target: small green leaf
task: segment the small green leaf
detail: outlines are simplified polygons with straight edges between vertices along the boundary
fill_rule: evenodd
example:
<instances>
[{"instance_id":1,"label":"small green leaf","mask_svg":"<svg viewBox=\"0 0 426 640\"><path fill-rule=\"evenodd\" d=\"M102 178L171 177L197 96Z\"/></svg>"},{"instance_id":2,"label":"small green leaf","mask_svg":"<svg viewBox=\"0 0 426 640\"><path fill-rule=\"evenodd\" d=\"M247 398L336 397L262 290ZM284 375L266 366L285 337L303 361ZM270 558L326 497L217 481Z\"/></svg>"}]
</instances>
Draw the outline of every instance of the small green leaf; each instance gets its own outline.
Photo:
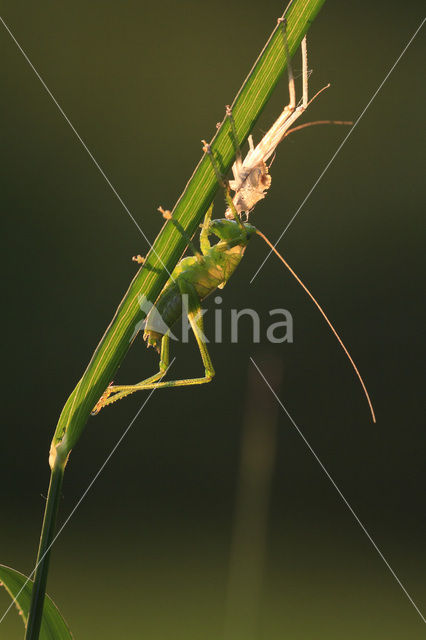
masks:
<instances>
[{"instance_id":1,"label":"small green leaf","mask_svg":"<svg viewBox=\"0 0 426 640\"><path fill-rule=\"evenodd\" d=\"M25 575L7 566L0 565L0 585L3 585L13 600L20 614L25 625L27 624L33 581L28 579ZM46 595L44 604L43 617L39 639L42 640L72 640L73 636L58 609L50 597Z\"/></svg>"}]
</instances>

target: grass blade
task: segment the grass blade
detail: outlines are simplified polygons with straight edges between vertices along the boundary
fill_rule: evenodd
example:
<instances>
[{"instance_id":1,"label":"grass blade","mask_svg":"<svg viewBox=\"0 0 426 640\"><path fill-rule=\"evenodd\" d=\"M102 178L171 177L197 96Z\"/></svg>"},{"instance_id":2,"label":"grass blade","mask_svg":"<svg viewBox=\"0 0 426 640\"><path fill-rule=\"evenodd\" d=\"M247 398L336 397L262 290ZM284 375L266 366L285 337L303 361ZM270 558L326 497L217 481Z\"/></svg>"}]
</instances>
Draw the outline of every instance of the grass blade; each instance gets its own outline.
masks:
<instances>
[{"instance_id":1,"label":"grass blade","mask_svg":"<svg viewBox=\"0 0 426 640\"><path fill-rule=\"evenodd\" d=\"M55 527L61 485L65 466L71 450L78 441L93 408L112 379L125 356L145 316L140 303L141 298L153 304L157 298L186 247L186 241L177 228L183 229L188 237L192 236L214 198L219 186L209 158L203 156L173 210L174 223L169 221L165 223L143 265L134 278L82 377L68 399L60 416L51 445L49 461L52 472L43 525L35 580L34 593L26 636L26 640L37 640L39 625L41 621L51 546ZM237 137L241 144L246 140L286 66L287 59L282 27L277 24L237 95L232 105ZM285 12L287 40L290 57L294 54L321 6L325 0L292 0ZM228 173L235 156L235 152L229 122L224 119L211 143L212 151L221 164L222 173Z\"/></svg>"},{"instance_id":2,"label":"grass blade","mask_svg":"<svg viewBox=\"0 0 426 640\"><path fill-rule=\"evenodd\" d=\"M25 625L27 624L29 610L33 585L33 580L28 580L25 575L11 568L4 565L0 565L0 585L2 584L12 598ZM50 597L46 595L45 598L42 623L40 633L40 640L72 640L73 637L66 623L55 604Z\"/></svg>"},{"instance_id":3,"label":"grass blade","mask_svg":"<svg viewBox=\"0 0 426 640\"><path fill-rule=\"evenodd\" d=\"M143 266L137 273L96 350L86 370L68 400L62 412L52 441L50 463L52 468L58 455L63 463L79 438L92 409L107 386L127 353L135 332L145 315L139 304L142 295L153 304L185 249L185 241L172 223L167 222L161 230ZM286 67L286 58L281 27L277 25L238 93L232 106L239 142L245 141ZM186 232L188 236L192 236L217 192L218 184L208 157L202 157L173 211L174 218ZM291 56L295 53L302 39L325 0L293 0L286 9L288 47ZM234 150L228 121L224 120L212 141L212 149L216 157L220 158L223 172L228 172L234 159Z\"/></svg>"}]
</instances>

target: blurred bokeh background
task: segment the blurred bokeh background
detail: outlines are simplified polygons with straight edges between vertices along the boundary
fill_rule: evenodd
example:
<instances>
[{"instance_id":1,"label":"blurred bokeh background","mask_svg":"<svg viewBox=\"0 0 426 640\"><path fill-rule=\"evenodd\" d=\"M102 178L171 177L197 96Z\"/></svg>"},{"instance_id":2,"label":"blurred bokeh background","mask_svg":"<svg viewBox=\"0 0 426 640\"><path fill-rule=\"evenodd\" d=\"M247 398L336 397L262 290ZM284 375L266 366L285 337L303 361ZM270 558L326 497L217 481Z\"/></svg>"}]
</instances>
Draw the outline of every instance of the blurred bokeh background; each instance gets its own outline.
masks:
<instances>
[{"instance_id":1,"label":"blurred bokeh background","mask_svg":"<svg viewBox=\"0 0 426 640\"><path fill-rule=\"evenodd\" d=\"M276 392L418 606L425 610L425 446L421 343L423 319L421 288L424 122L424 83L420 71L425 52L424 32L416 38L280 243L281 251L315 293L344 337L366 379L377 413L377 425L371 424L365 399L345 357L312 304L275 258L271 258L251 286L248 282L267 253L263 243L253 241L240 268L223 293L224 341L210 348L217 375L210 386L155 393L54 546L48 589L79 640L124 638L234 640L314 639L423 639L424 623L288 419L251 364L251 355L274 383ZM129 257L147 251L146 244L5 30L0 28L2 101L1 207L3 223L3 381L0 462L0 561L28 574L33 567L49 475L47 452L59 412L82 372L136 269ZM200 140L211 136L282 11L278 1L248 2L68 2L3 0L2 16L151 241L162 224L156 206L173 207L200 156ZM422 20L422 2L342 2L327 0L308 37L312 93L330 81L332 87L313 104L304 119L356 119ZM272 240L279 236L347 132L341 127L314 127L289 137L279 149L272 170L272 189L251 218ZM91 419L66 471L60 517L64 521L146 397L141 393ZM256 308L267 326L269 309L285 307L294 317L294 343L273 346L264 339L254 346L248 322L238 344L230 344L229 309ZM264 488L241 507L241 446L253 426L252 414L268 422L269 444L252 437L252 469L260 469ZM123 383L143 378L156 370L157 356L137 341L117 378ZM252 133L258 141L288 100L284 78ZM193 344L175 346L174 374L193 375L201 371L198 352ZM13 610L0 626L1 640L22 638L22 624ZM261 518L250 526L234 519L249 512ZM1 613L10 601L0 592ZM293 64L300 74L300 57Z\"/></svg>"}]
</instances>

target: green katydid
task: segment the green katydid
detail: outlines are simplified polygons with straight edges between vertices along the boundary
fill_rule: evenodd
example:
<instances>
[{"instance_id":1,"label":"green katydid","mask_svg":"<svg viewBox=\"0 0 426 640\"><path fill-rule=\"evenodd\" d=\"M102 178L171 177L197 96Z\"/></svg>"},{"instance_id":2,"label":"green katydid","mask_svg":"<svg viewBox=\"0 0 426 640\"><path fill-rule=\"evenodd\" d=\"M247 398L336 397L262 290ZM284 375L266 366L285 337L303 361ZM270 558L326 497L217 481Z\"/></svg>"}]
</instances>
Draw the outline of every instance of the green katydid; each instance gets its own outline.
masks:
<instances>
[{"instance_id":1,"label":"green katydid","mask_svg":"<svg viewBox=\"0 0 426 640\"><path fill-rule=\"evenodd\" d=\"M271 181L266 162L274 153L280 141L293 130L289 128L308 106L307 91L308 80L306 38L302 44L303 72L303 99L301 105L296 106L293 74L288 63L290 101L274 124L255 149L250 135L249 141L250 149L246 157L242 160L231 109L227 106L227 115L230 121L232 136L236 151L236 160L232 168L234 179L229 184L223 177L209 145L204 141L203 148L210 158L218 181L224 190L228 207L224 219L211 219L213 204L209 208L201 228L199 252L168 211L160 210L165 218L170 219L184 236L195 255L181 259L175 268L152 309L146 317L144 336L148 346L156 348L160 354L159 369L156 374L134 385L109 385L91 413L96 414L104 407L139 390L166 388L203 384L211 381L215 374L204 334L201 302L218 288L223 288L241 261L249 240L255 235L261 236L307 293L321 313L346 354L361 384L369 405L372 418L375 423L375 415L370 398L363 380L350 354L322 308L308 289L263 233L241 218L242 213L249 214L259 200L263 199ZM169 367L169 331L182 315L183 309L182 299L185 295L188 303L187 316L198 345L205 372L204 377L162 381ZM166 328L160 331L156 320L159 314ZM209 235L215 235L219 241L211 246ZM142 264L143 258L138 256L134 260ZM231 187L235 196L230 195ZM285 45L287 50L284 28Z\"/></svg>"}]
</instances>

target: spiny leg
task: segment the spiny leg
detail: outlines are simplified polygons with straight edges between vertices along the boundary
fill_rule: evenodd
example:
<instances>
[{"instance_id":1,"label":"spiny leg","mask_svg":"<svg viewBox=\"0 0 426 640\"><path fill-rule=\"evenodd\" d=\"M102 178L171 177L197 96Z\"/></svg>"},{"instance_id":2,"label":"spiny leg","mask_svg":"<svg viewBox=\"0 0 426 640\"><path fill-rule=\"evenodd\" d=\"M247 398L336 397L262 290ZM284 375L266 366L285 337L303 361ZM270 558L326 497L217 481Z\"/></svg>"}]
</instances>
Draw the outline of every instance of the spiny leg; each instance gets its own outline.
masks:
<instances>
[{"instance_id":1,"label":"spiny leg","mask_svg":"<svg viewBox=\"0 0 426 640\"><path fill-rule=\"evenodd\" d=\"M306 35L303 39L301 44L302 58L303 93L301 105L296 106L296 100L295 83L290 56L286 31L286 23L285 19L279 19L282 25L282 30L284 42L284 47L287 61L288 77L289 103L284 107L283 111L271 128L260 142L253 153L253 157L261 156L265 162L271 157L279 143L283 140L287 131L292 125L304 112L309 104L308 97L308 75L307 46Z\"/></svg>"},{"instance_id":2,"label":"spiny leg","mask_svg":"<svg viewBox=\"0 0 426 640\"><path fill-rule=\"evenodd\" d=\"M205 371L205 376L200 378L191 378L160 382L156 381L163 377L169 365L168 335L165 335L162 340L162 344L160 362L160 371L153 376L135 385L117 385L109 388L112 395L99 401L95 408L94 413L98 413L101 408L137 391L152 389L165 388L203 384L211 381L215 373L207 347L204 333L202 316L200 302L193 286L189 283L182 280L178 282L182 295L187 294L189 303L188 314L188 318L196 339L200 352Z\"/></svg>"},{"instance_id":3,"label":"spiny leg","mask_svg":"<svg viewBox=\"0 0 426 640\"><path fill-rule=\"evenodd\" d=\"M199 252L189 236L188 235L183 228L181 224L176 221L169 210L165 210L160 206L157 210L161 213L164 219L170 220L175 227L180 233L186 241L188 246L190 247L194 254L197 258L201 258L200 252ZM139 254L132 257L132 260L137 263L143 265L147 259Z\"/></svg>"},{"instance_id":4,"label":"spiny leg","mask_svg":"<svg viewBox=\"0 0 426 640\"><path fill-rule=\"evenodd\" d=\"M232 213L235 220L242 230L245 230L244 225L241 220L239 216L230 194L230 189L228 181L223 177L221 173L217 163L213 155L210 144L209 144L204 140L202 140L203 144L203 151L208 155L212 165L218 182L224 191L225 195L225 199Z\"/></svg>"},{"instance_id":5,"label":"spiny leg","mask_svg":"<svg viewBox=\"0 0 426 640\"><path fill-rule=\"evenodd\" d=\"M178 279L178 284L182 295L186 294L188 302L188 311L187 316L196 339L205 370L205 377L183 379L160 382L156 382L149 379L136 385L115 387L114 388L130 393L141 390L148 389L168 388L172 387L197 385L206 383L211 381L215 374L211 359L207 348L204 333L202 310L198 296L192 284L182 279Z\"/></svg>"},{"instance_id":6,"label":"spiny leg","mask_svg":"<svg viewBox=\"0 0 426 640\"><path fill-rule=\"evenodd\" d=\"M231 106L227 104L226 109L226 115L229 120L230 124L233 144L234 148L236 152L236 158L241 160L241 151L239 143L238 136L236 129L235 121L233 115Z\"/></svg>"},{"instance_id":7,"label":"spiny leg","mask_svg":"<svg viewBox=\"0 0 426 640\"><path fill-rule=\"evenodd\" d=\"M188 318L196 340L205 370L205 374L204 378L199 378L181 381L176 381L177 383L199 384L211 381L215 374L214 368L207 347L204 331L203 316L199 297L193 285L182 278L179 282L179 287L182 294L187 296L188 306Z\"/></svg>"},{"instance_id":8,"label":"spiny leg","mask_svg":"<svg viewBox=\"0 0 426 640\"><path fill-rule=\"evenodd\" d=\"M203 222L201 226L200 239L200 246L202 254L206 255L211 248L209 240L209 228L212 215L213 208L213 204L211 204L208 210L205 215Z\"/></svg>"},{"instance_id":9,"label":"spiny leg","mask_svg":"<svg viewBox=\"0 0 426 640\"><path fill-rule=\"evenodd\" d=\"M180 233L186 241L188 246L190 247L194 254L197 258L201 258L201 254L192 241L192 240L188 235L182 226L178 221L174 219L170 211L168 210L164 210L161 206L157 209L162 215L164 219L172 221L171 222Z\"/></svg>"},{"instance_id":10,"label":"spiny leg","mask_svg":"<svg viewBox=\"0 0 426 640\"><path fill-rule=\"evenodd\" d=\"M237 180L243 163L242 160L242 155L239 143L238 136L236 129L235 121L233 115L232 109L228 104L226 107L226 115L229 121L231 129L231 137L235 152L236 156L235 162L233 164L232 169L234 180Z\"/></svg>"},{"instance_id":11,"label":"spiny leg","mask_svg":"<svg viewBox=\"0 0 426 640\"><path fill-rule=\"evenodd\" d=\"M228 104L226 107L226 114L230 122L231 132L231 137L233 142L236 159L232 166L233 180L228 183L231 188L235 193L232 202L233 206L229 207L229 209L233 215L237 209L235 205L234 200L241 186L241 175L243 172L244 163L242 157L241 149L239 145L238 135L236 129L235 121L233 115L232 109ZM253 135L248 135L249 152L247 155L254 151ZM249 217L249 212L246 210L246 223ZM228 217L227 212L226 212L224 217ZM238 217L242 217L240 213Z\"/></svg>"},{"instance_id":12,"label":"spiny leg","mask_svg":"<svg viewBox=\"0 0 426 640\"><path fill-rule=\"evenodd\" d=\"M302 41L301 45L302 57L302 72L303 90L303 94L302 105L305 110L308 105L308 75L309 77L308 68L307 41L306 35Z\"/></svg>"},{"instance_id":13,"label":"spiny leg","mask_svg":"<svg viewBox=\"0 0 426 640\"><path fill-rule=\"evenodd\" d=\"M289 101L289 103L286 108L287 109L292 112L296 107L296 97L295 84L290 55L288 46L287 31L286 33L287 22L285 18L279 18L277 23L281 23L284 43L284 47L286 56L288 75Z\"/></svg>"},{"instance_id":14,"label":"spiny leg","mask_svg":"<svg viewBox=\"0 0 426 640\"><path fill-rule=\"evenodd\" d=\"M102 408L139 390L140 385L154 383L163 377L169 367L169 335L167 334L162 337L161 345L159 367L159 372L135 385L109 385L91 413L91 415L96 415Z\"/></svg>"},{"instance_id":15,"label":"spiny leg","mask_svg":"<svg viewBox=\"0 0 426 640\"><path fill-rule=\"evenodd\" d=\"M285 18L279 18L278 21L282 25L282 29L284 42L284 47L286 55L288 75L289 95L289 103L287 107L288 109L293 111L296 107L296 97L295 84L288 44L286 28L287 24ZM308 68L307 45L307 39L305 35L301 43L302 61L302 70L303 92L302 105L305 110L308 105Z\"/></svg>"}]
</instances>

